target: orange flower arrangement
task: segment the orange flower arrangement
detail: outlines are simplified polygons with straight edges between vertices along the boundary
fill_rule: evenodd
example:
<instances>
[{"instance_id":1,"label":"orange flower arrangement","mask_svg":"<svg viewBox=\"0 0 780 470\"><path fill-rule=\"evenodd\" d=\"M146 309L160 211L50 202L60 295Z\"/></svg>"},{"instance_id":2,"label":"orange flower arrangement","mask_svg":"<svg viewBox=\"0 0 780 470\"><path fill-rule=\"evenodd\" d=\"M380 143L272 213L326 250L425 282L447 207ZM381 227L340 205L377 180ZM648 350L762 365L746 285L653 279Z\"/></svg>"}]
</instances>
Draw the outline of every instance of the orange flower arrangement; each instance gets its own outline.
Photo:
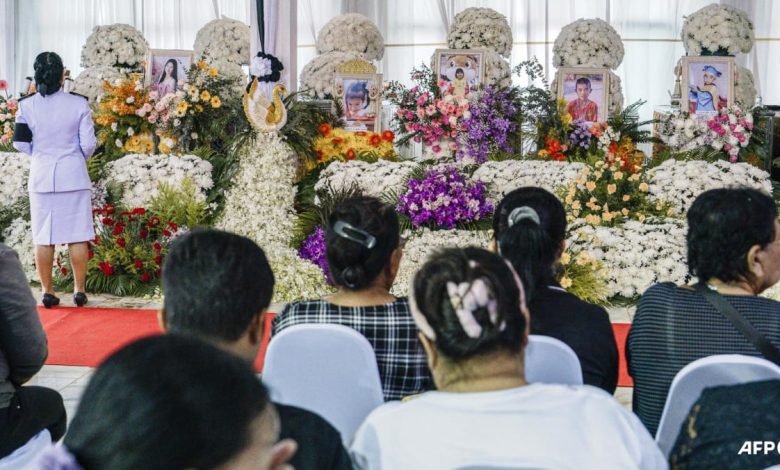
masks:
<instances>
[{"instance_id":1,"label":"orange flower arrangement","mask_svg":"<svg viewBox=\"0 0 780 470\"><path fill-rule=\"evenodd\" d=\"M556 138L544 137L545 144L545 148L538 152L539 156L543 158L547 158L558 161L566 161L566 156L564 152L568 149L565 145L561 145L560 141Z\"/></svg>"},{"instance_id":2,"label":"orange flower arrangement","mask_svg":"<svg viewBox=\"0 0 780 470\"><path fill-rule=\"evenodd\" d=\"M321 136L314 142L314 150L317 156L317 164L328 162L335 159L343 161L352 160L361 155L366 155L373 158L390 159L395 158L395 152L392 143L396 136L390 131L379 133L361 131L357 132L350 132L340 128L332 128L327 124L323 124L318 127ZM316 164L312 163L307 165L308 169L312 169Z\"/></svg>"}]
</instances>

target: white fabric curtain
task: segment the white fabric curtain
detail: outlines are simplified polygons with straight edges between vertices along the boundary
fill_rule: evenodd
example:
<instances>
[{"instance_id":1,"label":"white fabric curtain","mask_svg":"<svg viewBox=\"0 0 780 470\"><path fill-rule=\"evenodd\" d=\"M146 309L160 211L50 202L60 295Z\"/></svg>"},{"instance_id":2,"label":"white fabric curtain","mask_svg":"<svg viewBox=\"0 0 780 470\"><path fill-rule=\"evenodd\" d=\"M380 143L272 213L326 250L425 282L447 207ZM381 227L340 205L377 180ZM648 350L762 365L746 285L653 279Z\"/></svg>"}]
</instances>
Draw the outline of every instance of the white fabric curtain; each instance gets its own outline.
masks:
<instances>
[{"instance_id":1,"label":"white fabric curtain","mask_svg":"<svg viewBox=\"0 0 780 470\"><path fill-rule=\"evenodd\" d=\"M385 55L379 66L386 80L398 80L408 84L411 67L429 63L435 49L445 48L449 23L457 13L468 7L490 7L507 16L514 34L514 45L510 62L512 66L535 55L545 67L550 80L555 70L551 62L552 44L563 26L580 18L600 18L609 22L623 38L625 51L624 61L616 72L621 77L626 105L642 98L649 102L641 110L641 118L651 118L654 106L669 104L668 90L674 85L673 67L684 52L680 36L683 17L713 2L713 0L655 0L643 2L620 0L335 0L299 0L298 17L298 73L316 55L315 44L316 34L329 19L341 13L354 12L365 14L377 22L386 42ZM764 104L780 104L780 88L770 85L780 79L780 28L772 26L780 24L780 3L772 0L721 0L747 11L755 26L756 45L751 53L737 55L737 62L753 71Z\"/></svg>"},{"instance_id":2,"label":"white fabric curtain","mask_svg":"<svg viewBox=\"0 0 780 470\"><path fill-rule=\"evenodd\" d=\"M94 26L121 23L133 25L143 33L152 48L183 49L192 49L197 31L206 23L221 16L226 16L249 24L249 4L246 0L20 0L0 0L0 8L10 2L15 9L16 31L16 44L10 50L15 52L14 67L8 74L15 92L24 82L24 77L32 75L34 58L40 51L56 51L74 76L81 72L80 59L81 48ZM10 48L7 43L0 49Z\"/></svg>"},{"instance_id":3,"label":"white fabric curtain","mask_svg":"<svg viewBox=\"0 0 780 470\"><path fill-rule=\"evenodd\" d=\"M2 25L2 30L0 30L0 79L11 81L9 95L13 94L14 64L14 56L16 25L14 10L15 6L14 0L0 0L0 25Z\"/></svg>"}]
</instances>

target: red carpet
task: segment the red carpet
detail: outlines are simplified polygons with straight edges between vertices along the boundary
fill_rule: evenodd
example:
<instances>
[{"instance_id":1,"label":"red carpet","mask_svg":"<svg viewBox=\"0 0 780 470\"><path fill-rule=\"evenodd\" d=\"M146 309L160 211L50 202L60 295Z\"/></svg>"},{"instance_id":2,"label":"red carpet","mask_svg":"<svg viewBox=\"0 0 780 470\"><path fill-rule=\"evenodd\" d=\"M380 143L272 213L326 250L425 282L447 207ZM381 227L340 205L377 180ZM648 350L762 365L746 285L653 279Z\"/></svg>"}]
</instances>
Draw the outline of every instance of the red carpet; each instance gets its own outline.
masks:
<instances>
[{"instance_id":1,"label":"red carpet","mask_svg":"<svg viewBox=\"0 0 780 470\"><path fill-rule=\"evenodd\" d=\"M157 311L151 310L83 307L85 308L57 307L48 310L39 305L39 313L49 341L49 355L46 363L50 365L62 365L95 367L115 350L136 339L161 332L157 320ZM620 356L619 386L632 386L633 384L627 373L624 357L624 347L630 324L613 324ZM270 325L274 314L266 315L263 341L260 354L256 363L257 370L261 371L270 332Z\"/></svg>"}]
</instances>

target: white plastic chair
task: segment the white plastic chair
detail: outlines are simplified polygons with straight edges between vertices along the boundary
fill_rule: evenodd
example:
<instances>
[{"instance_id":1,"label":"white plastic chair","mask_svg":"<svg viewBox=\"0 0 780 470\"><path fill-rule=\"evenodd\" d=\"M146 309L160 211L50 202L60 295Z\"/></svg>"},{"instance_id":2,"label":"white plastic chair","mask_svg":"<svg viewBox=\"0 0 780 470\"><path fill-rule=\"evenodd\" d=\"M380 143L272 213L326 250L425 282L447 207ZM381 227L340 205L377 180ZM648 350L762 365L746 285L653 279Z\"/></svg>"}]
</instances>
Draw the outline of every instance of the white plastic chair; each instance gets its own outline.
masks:
<instances>
[{"instance_id":1,"label":"white plastic chair","mask_svg":"<svg viewBox=\"0 0 780 470\"><path fill-rule=\"evenodd\" d=\"M38 468L37 462L40 455L52 445L51 435L49 431L45 429L34 436L24 445L0 460L0 470L32 470Z\"/></svg>"},{"instance_id":2,"label":"white plastic chair","mask_svg":"<svg viewBox=\"0 0 780 470\"><path fill-rule=\"evenodd\" d=\"M583 385L583 379L581 366L578 358L572 349L566 344L556 338L540 335L529 335L528 345L525 350L525 371L527 383L545 383L575 385Z\"/></svg>"},{"instance_id":3,"label":"white plastic chair","mask_svg":"<svg viewBox=\"0 0 780 470\"><path fill-rule=\"evenodd\" d=\"M716 355L703 358L690 363L677 373L670 387L665 406L660 421L656 436L656 441L664 455L668 458L679 433L682 424L694 404L698 399L705 388L726 385L734 385L749 382L776 379L780 379L780 367L762 358L734 354L730 355Z\"/></svg>"},{"instance_id":4,"label":"white plastic chair","mask_svg":"<svg viewBox=\"0 0 780 470\"><path fill-rule=\"evenodd\" d=\"M382 387L374 351L367 339L356 331L346 326L329 324L307 324L288 327L272 338L267 351L262 379L269 388L271 397L274 401L307 409L320 415L333 425L341 434L344 443L349 443L357 429L371 411L383 403Z\"/></svg>"}]
</instances>

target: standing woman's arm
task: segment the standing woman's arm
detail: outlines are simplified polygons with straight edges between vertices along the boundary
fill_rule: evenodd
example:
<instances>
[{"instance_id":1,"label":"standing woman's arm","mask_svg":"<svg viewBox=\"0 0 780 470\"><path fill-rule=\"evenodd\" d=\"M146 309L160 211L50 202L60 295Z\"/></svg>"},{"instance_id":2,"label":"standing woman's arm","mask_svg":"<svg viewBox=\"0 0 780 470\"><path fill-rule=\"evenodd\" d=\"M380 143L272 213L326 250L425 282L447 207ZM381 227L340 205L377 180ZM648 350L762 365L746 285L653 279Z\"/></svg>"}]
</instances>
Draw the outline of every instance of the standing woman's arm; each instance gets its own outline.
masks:
<instances>
[{"instance_id":1,"label":"standing woman's arm","mask_svg":"<svg viewBox=\"0 0 780 470\"><path fill-rule=\"evenodd\" d=\"M18 111L15 117L15 128L13 138L13 147L19 151L27 154L32 155L33 148L32 144L33 136L32 132L29 127L23 112L23 107L20 102L18 109Z\"/></svg>"},{"instance_id":2,"label":"standing woman's arm","mask_svg":"<svg viewBox=\"0 0 780 470\"><path fill-rule=\"evenodd\" d=\"M92 117L92 113L88 105L85 100L84 105L84 109L82 113L79 128L79 140L81 149L85 159L90 158L94 152L97 144Z\"/></svg>"}]
</instances>

